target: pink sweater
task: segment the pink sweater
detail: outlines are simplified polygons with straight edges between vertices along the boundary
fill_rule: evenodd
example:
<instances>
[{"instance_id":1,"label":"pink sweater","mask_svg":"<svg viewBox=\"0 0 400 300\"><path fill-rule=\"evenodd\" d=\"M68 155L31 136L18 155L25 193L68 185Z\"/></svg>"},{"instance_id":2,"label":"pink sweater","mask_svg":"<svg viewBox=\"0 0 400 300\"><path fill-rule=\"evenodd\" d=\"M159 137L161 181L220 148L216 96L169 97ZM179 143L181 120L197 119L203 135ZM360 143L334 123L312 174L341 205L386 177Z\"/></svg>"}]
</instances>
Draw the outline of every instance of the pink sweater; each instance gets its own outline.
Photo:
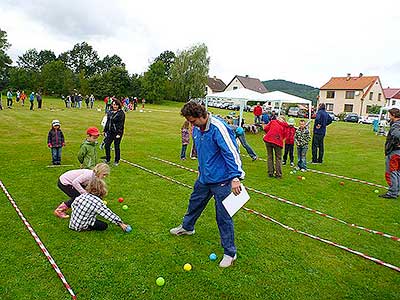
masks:
<instances>
[{"instance_id":1,"label":"pink sweater","mask_svg":"<svg viewBox=\"0 0 400 300\"><path fill-rule=\"evenodd\" d=\"M94 175L94 171L87 169L76 169L78 170L74 170L68 171L60 176L59 181L64 185L72 185L79 193L83 194L87 193L83 186L82 185L86 186L90 180Z\"/></svg>"}]
</instances>

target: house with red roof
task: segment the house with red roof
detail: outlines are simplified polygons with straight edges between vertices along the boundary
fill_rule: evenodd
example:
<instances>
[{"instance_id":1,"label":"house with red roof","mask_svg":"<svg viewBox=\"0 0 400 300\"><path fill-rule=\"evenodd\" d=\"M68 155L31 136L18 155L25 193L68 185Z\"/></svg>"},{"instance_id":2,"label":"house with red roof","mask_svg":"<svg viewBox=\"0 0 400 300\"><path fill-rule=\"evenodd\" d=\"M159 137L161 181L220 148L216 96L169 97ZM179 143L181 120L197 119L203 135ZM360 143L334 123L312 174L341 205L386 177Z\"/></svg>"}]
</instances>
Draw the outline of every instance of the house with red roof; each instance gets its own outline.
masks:
<instances>
[{"instance_id":1,"label":"house with red roof","mask_svg":"<svg viewBox=\"0 0 400 300\"><path fill-rule=\"evenodd\" d=\"M400 106L400 88L388 88L390 87L383 89L386 101L386 106L391 106L393 105Z\"/></svg>"},{"instance_id":2,"label":"house with red roof","mask_svg":"<svg viewBox=\"0 0 400 300\"><path fill-rule=\"evenodd\" d=\"M367 115L370 107L374 105L379 106L385 106L386 100L379 76L364 76L361 72L359 76L353 77L349 74L345 77L333 77L325 84L320 88L319 97L319 103L326 103L326 110L335 114L354 112L362 116Z\"/></svg>"},{"instance_id":3,"label":"house with red roof","mask_svg":"<svg viewBox=\"0 0 400 300\"><path fill-rule=\"evenodd\" d=\"M225 91L228 91L237 89L241 88L245 88L261 93L267 93L268 91L258 78L252 78L247 75L246 76L242 76L236 75L228 84L225 89Z\"/></svg>"}]
</instances>

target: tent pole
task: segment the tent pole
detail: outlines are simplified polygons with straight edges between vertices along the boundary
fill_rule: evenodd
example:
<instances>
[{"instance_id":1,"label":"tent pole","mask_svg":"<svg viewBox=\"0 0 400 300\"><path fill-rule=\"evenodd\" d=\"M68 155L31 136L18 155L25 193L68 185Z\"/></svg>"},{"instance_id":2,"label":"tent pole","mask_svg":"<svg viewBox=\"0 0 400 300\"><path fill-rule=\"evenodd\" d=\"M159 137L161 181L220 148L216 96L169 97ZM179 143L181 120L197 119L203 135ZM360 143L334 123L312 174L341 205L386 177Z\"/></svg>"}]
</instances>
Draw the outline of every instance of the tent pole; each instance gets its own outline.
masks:
<instances>
[{"instance_id":1,"label":"tent pole","mask_svg":"<svg viewBox=\"0 0 400 300\"><path fill-rule=\"evenodd\" d=\"M244 107L244 103L248 101L242 100L240 102L240 109L239 118L239 122L238 126L241 127L243 116Z\"/></svg>"},{"instance_id":2,"label":"tent pole","mask_svg":"<svg viewBox=\"0 0 400 300\"><path fill-rule=\"evenodd\" d=\"M281 114L282 104L282 100L280 100L279 105L279 109L278 116L282 115Z\"/></svg>"},{"instance_id":3,"label":"tent pole","mask_svg":"<svg viewBox=\"0 0 400 300\"><path fill-rule=\"evenodd\" d=\"M206 97L205 100L206 98L205 103L205 109L208 110L208 98L206 95Z\"/></svg>"}]
</instances>

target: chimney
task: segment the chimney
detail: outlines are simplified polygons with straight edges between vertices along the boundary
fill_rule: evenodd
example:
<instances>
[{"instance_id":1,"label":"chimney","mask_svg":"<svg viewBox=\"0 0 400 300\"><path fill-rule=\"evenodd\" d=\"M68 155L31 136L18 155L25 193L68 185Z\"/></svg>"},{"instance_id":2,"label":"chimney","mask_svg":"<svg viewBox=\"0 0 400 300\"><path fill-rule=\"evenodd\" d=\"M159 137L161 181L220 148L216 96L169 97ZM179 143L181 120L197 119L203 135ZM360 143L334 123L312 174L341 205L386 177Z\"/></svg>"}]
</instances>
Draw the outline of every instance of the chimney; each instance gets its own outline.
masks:
<instances>
[{"instance_id":1,"label":"chimney","mask_svg":"<svg viewBox=\"0 0 400 300\"><path fill-rule=\"evenodd\" d=\"M250 75L245 75L246 78L250 77L248 76Z\"/></svg>"},{"instance_id":2,"label":"chimney","mask_svg":"<svg viewBox=\"0 0 400 300\"><path fill-rule=\"evenodd\" d=\"M216 80L218 78L215 76L213 76L214 80Z\"/></svg>"},{"instance_id":3,"label":"chimney","mask_svg":"<svg viewBox=\"0 0 400 300\"><path fill-rule=\"evenodd\" d=\"M346 80L350 80L351 76L351 73L347 73L347 77Z\"/></svg>"},{"instance_id":4,"label":"chimney","mask_svg":"<svg viewBox=\"0 0 400 300\"><path fill-rule=\"evenodd\" d=\"M359 74L360 79L363 75L363 73L359 73Z\"/></svg>"}]
</instances>

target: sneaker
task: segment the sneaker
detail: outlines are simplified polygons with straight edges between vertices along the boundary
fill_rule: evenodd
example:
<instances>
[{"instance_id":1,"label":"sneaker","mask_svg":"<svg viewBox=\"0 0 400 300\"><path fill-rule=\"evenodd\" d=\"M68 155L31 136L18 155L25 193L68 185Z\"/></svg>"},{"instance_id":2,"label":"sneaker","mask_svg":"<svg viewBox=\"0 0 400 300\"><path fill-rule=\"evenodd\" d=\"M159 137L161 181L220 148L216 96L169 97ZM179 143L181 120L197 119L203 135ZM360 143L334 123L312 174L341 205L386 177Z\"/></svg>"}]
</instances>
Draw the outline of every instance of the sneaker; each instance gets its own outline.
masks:
<instances>
[{"instance_id":1,"label":"sneaker","mask_svg":"<svg viewBox=\"0 0 400 300\"><path fill-rule=\"evenodd\" d=\"M306 169L302 169L299 171L303 172L306 172Z\"/></svg>"},{"instance_id":2,"label":"sneaker","mask_svg":"<svg viewBox=\"0 0 400 300\"><path fill-rule=\"evenodd\" d=\"M299 170L301 169L297 166L296 165L295 170L299 171L297 170Z\"/></svg>"},{"instance_id":3,"label":"sneaker","mask_svg":"<svg viewBox=\"0 0 400 300\"><path fill-rule=\"evenodd\" d=\"M258 157L256 156L254 157L252 157L252 161L254 161L258 159Z\"/></svg>"},{"instance_id":4,"label":"sneaker","mask_svg":"<svg viewBox=\"0 0 400 300\"><path fill-rule=\"evenodd\" d=\"M225 254L224 254L223 258L219 264L219 267L224 268L226 268L232 266L234 262L237 258L237 257L236 253L234 257L229 256Z\"/></svg>"},{"instance_id":5,"label":"sneaker","mask_svg":"<svg viewBox=\"0 0 400 300\"><path fill-rule=\"evenodd\" d=\"M294 167L294 163L292 161L290 164L291 167Z\"/></svg>"},{"instance_id":6,"label":"sneaker","mask_svg":"<svg viewBox=\"0 0 400 300\"><path fill-rule=\"evenodd\" d=\"M269 177L274 177L274 175L272 174L268 174Z\"/></svg>"},{"instance_id":7,"label":"sneaker","mask_svg":"<svg viewBox=\"0 0 400 300\"><path fill-rule=\"evenodd\" d=\"M106 158L103 162L107 164L110 164L110 161L107 161Z\"/></svg>"},{"instance_id":8,"label":"sneaker","mask_svg":"<svg viewBox=\"0 0 400 300\"><path fill-rule=\"evenodd\" d=\"M398 197L386 194L382 194L377 197L379 197L389 199L395 199Z\"/></svg>"},{"instance_id":9,"label":"sneaker","mask_svg":"<svg viewBox=\"0 0 400 300\"><path fill-rule=\"evenodd\" d=\"M118 162L113 162L115 163L112 165L117 166L120 164Z\"/></svg>"},{"instance_id":10,"label":"sneaker","mask_svg":"<svg viewBox=\"0 0 400 300\"><path fill-rule=\"evenodd\" d=\"M179 236L180 235L193 235L195 232L195 230L191 231L188 231L183 228L182 224L177 227L171 229L170 232L171 234Z\"/></svg>"},{"instance_id":11,"label":"sneaker","mask_svg":"<svg viewBox=\"0 0 400 300\"><path fill-rule=\"evenodd\" d=\"M286 165L286 162L284 161L283 160L282 165Z\"/></svg>"}]
</instances>

